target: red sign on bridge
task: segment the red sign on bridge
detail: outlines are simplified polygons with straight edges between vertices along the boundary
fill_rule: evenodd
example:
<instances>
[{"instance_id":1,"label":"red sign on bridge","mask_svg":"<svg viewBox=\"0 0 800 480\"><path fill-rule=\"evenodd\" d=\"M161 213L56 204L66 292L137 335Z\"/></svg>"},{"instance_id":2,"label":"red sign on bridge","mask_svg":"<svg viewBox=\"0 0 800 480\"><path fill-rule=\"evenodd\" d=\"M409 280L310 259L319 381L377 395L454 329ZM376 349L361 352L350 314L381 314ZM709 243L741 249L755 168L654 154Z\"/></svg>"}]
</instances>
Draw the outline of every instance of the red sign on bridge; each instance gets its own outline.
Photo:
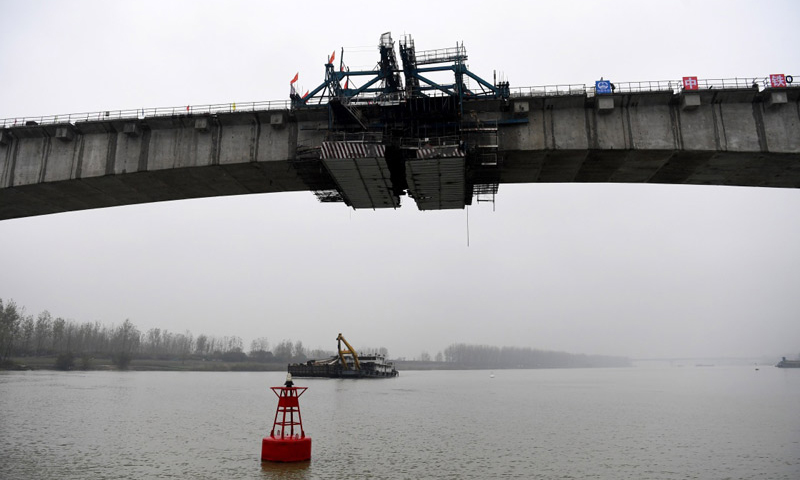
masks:
<instances>
[{"instance_id":1,"label":"red sign on bridge","mask_svg":"<svg viewBox=\"0 0 800 480\"><path fill-rule=\"evenodd\" d=\"M693 77L682 77L683 83L683 89L686 90L698 90L699 87L697 77L695 76L691 76Z\"/></svg>"},{"instance_id":2,"label":"red sign on bridge","mask_svg":"<svg viewBox=\"0 0 800 480\"><path fill-rule=\"evenodd\" d=\"M786 78L784 74L773 74L769 76L770 80L771 87L787 87L787 83Z\"/></svg>"}]
</instances>

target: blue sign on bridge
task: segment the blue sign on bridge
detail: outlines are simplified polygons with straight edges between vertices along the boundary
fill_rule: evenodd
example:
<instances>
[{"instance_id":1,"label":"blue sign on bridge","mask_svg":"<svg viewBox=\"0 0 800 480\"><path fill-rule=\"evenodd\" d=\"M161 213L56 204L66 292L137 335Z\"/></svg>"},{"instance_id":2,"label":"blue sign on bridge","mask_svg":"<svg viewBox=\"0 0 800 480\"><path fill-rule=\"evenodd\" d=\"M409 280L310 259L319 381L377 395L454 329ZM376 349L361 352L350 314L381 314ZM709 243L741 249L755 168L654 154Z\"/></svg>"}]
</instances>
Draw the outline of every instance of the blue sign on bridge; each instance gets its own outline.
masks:
<instances>
[{"instance_id":1,"label":"blue sign on bridge","mask_svg":"<svg viewBox=\"0 0 800 480\"><path fill-rule=\"evenodd\" d=\"M608 94L612 93L612 89L611 82L607 80L599 80L595 82L595 94Z\"/></svg>"}]
</instances>

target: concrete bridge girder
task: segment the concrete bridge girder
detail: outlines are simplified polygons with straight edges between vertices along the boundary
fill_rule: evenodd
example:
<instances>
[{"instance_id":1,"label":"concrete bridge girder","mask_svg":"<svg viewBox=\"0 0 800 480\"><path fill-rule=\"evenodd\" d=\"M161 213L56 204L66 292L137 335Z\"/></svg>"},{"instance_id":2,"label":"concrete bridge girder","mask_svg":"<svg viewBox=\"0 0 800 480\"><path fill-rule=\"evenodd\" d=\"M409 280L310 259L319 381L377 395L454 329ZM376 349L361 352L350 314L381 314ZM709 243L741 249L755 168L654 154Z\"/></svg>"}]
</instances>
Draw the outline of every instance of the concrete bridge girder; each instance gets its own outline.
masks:
<instances>
[{"instance_id":1,"label":"concrete bridge girder","mask_svg":"<svg viewBox=\"0 0 800 480\"><path fill-rule=\"evenodd\" d=\"M800 188L800 88L774 89L708 90L675 94L668 92L626 93L600 97L573 95L511 98L507 104L499 100L475 100L465 103L463 122L497 122L499 148L502 160L493 172L490 167L468 167L465 174L473 184L481 183L484 175L499 177L501 183L536 182L632 182L762 186ZM323 107L286 111L231 112L212 115L185 115L78 122L74 124L28 125L3 129L0 144L0 219L109 206L224 195L337 188L320 163L319 148L328 133L328 110Z\"/></svg>"},{"instance_id":2,"label":"concrete bridge girder","mask_svg":"<svg viewBox=\"0 0 800 480\"><path fill-rule=\"evenodd\" d=\"M500 183L641 183L742 186L788 188L800 188L800 156L793 154L770 154L733 152L653 150L643 151L558 150L545 152L511 151L506 153Z\"/></svg>"}]
</instances>

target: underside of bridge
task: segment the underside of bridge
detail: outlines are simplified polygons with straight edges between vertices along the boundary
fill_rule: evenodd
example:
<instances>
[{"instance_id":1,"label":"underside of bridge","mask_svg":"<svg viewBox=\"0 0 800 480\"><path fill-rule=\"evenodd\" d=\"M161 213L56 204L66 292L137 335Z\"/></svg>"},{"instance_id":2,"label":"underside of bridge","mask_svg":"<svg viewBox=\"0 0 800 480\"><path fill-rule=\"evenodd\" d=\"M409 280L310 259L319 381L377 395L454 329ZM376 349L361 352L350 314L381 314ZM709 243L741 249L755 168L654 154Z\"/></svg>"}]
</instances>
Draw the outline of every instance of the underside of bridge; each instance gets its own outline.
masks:
<instances>
[{"instance_id":1,"label":"underside of bridge","mask_svg":"<svg viewBox=\"0 0 800 480\"><path fill-rule=\"evenodd\" d=\"M659 151L597 151L576 150L572 151L504 151L501 166L497 168L466 164L461 157L443 157L427 163L425 159L405 161L405 185L419 209L462 208L472 198L491 198L499 185L513 183L638 183L716 185L800 188L800 161L797 154L776 154ZM379 156L298 160L182 168L86 178L0 189L0 220L80 210L165 201L218 196L299 191L314 191L320 201L344 202L340 190L348 193L347 202L354 208L399 208L399 199L385 159Z\"/></svg>"}]
</instances>

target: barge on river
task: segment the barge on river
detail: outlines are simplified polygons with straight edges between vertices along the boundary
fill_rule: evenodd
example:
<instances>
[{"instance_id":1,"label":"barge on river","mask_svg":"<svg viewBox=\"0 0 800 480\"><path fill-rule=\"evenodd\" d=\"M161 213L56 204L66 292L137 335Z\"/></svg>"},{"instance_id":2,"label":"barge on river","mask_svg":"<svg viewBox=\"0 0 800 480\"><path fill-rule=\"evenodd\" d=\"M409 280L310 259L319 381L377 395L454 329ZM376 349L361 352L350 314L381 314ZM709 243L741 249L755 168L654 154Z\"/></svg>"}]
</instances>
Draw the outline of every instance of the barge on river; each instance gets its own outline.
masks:
<instances>
[{"instance_id":1,"label":"barge on river","mask_svg":"<svg viewBox=\"0 0 800 480\"><path fill-rule=\"evenodd\" d=\"M378 353L365 355L358 355L340 333L337 338L337 348L338 354L325 359L315 360L288 365L288 372L294 377L358 378L383 378L394 377L398 375L393 363L387 360L384 355ZM342 349L342 342L346 348Z\"/></svg>"},{"instance_id":2,"label":"barge on river","mask_svg":"<svg viewBox=\"0 0 800 480\"><path fill-rule=\"evenodd\" d=\"M800 368L800 360L787 360L786 357L782 357L782 359L777 365L776 363L776 367L783 368Z\"/></svg>"}]
</instances>

